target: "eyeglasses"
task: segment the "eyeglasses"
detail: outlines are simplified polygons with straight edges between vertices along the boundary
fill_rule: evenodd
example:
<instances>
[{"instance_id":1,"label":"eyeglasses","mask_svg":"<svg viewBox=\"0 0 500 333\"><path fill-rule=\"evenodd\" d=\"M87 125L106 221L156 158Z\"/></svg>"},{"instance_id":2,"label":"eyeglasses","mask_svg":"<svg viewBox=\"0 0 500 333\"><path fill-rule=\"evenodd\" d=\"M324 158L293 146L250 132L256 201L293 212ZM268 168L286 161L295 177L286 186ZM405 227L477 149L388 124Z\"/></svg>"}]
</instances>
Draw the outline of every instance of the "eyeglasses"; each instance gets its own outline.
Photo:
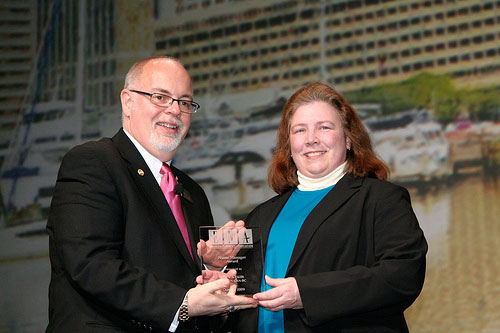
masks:
<instances>
[{"instance_id":1,"label":"eyeglasses","mask_svg":"<svg viewBox=\"0 0 500 333\"><path fill-rule=\"evenodd\" d=\"M200 106L199 104L193 101L188 100L176 99L170 96L164 94L156 93L151 93L130 89L130 91L144 95L149 96L150 98L150 102L155 105L166 108L170 107L174 101L177 101L180 111L184 113L190 113L188 114L196 113Z\"/></svg>"}]
</instances>

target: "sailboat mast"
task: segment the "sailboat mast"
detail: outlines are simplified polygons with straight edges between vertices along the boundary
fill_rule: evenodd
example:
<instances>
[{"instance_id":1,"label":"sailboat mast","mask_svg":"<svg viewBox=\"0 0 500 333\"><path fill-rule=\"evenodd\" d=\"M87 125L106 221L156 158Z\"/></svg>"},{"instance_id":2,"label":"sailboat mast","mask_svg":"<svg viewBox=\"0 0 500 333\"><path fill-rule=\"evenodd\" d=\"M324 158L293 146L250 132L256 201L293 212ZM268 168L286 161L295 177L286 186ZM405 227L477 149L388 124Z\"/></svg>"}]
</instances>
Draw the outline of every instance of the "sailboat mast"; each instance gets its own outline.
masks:
<instances>
[{"instance_id":1,"label":"sailboat mast","mask_svg":"<svg viewBox=\"0 0 500 333\"><path fill-rule=\"evenodd\" d=\"M321 0L320 4L321 8L320 21L320 61L321 61L320 65L320 69L321 81L324 83L329 83L327 82L326 59L325 55L326 49L326 39L325 41L326 32L325 13L326 7L325 0Z\"/></svg>"},{"instance_id":2,"label":"sailboat mast","mask_svg":"<svg viewBox=\"0 0 500 333\"><path fill-rule=\"evenodd\" d=\"M83 121L84 97L84 74L85 65L84 58L86 35L86 18L87 0L80 0L79 3L78 14L79 12L78 23L79 24L78 31L77 62L76 81L76 91L75 110L77 115L76 118L78 122L75 135L76 144L77 143L81 142Z\"/></svg>"}]
</instances>

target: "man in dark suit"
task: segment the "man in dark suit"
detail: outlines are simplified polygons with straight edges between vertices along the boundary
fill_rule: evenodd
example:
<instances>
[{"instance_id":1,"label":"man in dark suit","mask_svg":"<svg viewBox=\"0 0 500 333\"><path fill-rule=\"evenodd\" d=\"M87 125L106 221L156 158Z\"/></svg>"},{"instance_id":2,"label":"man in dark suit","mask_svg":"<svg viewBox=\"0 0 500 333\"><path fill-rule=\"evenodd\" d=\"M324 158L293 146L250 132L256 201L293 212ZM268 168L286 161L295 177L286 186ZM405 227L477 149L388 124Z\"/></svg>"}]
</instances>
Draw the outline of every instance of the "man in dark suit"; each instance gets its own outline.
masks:
<instances>
[{"instance_id":1,"label":"man in dark suit","mask_svg":"<svg viewBox=\"0 0 500 333\"><path fill-rule=\"evenodd\" d=\"M170 164L190 125L191 115L199 107L193 100L190 76L177 60L167 57L152 57L136 63L128 72L121 95L123 126L113 138L106 138L74 147L63 159L56 184L47 226L49 237L51 268L51 280L49 290L49 324L46 330L51 332L142 331L207 331L216 330L214 322L206 317L235 309L254 307L256 302L247 298L220 292L231 284L226 278L196 286L196 277L201 274L199 259L196 254L198 226L213 224L209 203L201 187L185 174ZM171 170L176 179L176 195L180 197L184 227L178 225L180 219L171 204L167 202L162 182L164 170Z\"/></svg>"}]
</instances>

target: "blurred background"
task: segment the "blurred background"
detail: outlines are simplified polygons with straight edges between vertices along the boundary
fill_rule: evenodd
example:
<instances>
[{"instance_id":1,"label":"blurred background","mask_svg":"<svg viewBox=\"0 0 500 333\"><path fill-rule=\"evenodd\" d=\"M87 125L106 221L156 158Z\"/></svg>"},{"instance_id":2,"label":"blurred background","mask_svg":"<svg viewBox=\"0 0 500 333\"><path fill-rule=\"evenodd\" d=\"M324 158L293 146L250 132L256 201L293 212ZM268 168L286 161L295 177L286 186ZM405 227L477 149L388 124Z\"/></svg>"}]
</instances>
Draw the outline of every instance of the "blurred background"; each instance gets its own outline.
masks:
<instances>
[{"instance_id":1,"label":"blurred background","mask_svg":"<svg viewBox=\"0 0 500 333\"><path fill-rule=\"evenodd\" d=\"M119 95L127 69L136 61L152 55L169 55L180 59L192 76L195 99L203 108L193 117L191 128L173 163L201 183L210 200L216 223L221 224L231 218L243 218L256 205L274 195L267 185L265 172L275 144L276 131L284 103L295 90L314 80L328 83L344 95L362 117L378 154L391 167L391 180L410 189L414 209L429 242L427 273L423 292L406 314L411 332L500 332L500 185L500 0L365 0L361 1L293 0L79 0L1 0L0 9L0 332L43 332L47 323L47 293L50 271L45 224L61 156L76 144L112 135L121 127Z\"/></svg>"}]
</instances>

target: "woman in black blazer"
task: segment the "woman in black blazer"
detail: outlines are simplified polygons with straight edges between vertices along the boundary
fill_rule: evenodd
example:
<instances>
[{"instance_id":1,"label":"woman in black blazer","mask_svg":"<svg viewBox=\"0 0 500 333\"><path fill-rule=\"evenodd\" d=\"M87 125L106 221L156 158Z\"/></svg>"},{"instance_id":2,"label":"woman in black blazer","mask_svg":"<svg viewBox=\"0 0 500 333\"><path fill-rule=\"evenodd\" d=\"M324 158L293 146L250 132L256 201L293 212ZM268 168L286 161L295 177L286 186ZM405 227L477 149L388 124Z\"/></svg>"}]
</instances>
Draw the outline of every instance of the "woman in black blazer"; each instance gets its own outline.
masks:
<instances>
[{"instance_id":1,"label":"woman in black blazer","mask_svg":"<svg viewBox=\"0 0 500 333\"><path fill-rule=\"evenodd\" d=\"M278 133L276 149L268 172L269 183L278 195L255 208L246 219L246 226L260 226L265 256L265 282L261 281L261 292L253 296L259 301L259 309L243 310L233 315L234 332L408 332L403 313L419 295L424 281L427 244L411 206L409 192L404 188L387 182L388 168L374 153L369 136L355 111L342 96L329 86L319 83L312 83L296 92L286 104Z\"/></svg>"}]
</instances>

